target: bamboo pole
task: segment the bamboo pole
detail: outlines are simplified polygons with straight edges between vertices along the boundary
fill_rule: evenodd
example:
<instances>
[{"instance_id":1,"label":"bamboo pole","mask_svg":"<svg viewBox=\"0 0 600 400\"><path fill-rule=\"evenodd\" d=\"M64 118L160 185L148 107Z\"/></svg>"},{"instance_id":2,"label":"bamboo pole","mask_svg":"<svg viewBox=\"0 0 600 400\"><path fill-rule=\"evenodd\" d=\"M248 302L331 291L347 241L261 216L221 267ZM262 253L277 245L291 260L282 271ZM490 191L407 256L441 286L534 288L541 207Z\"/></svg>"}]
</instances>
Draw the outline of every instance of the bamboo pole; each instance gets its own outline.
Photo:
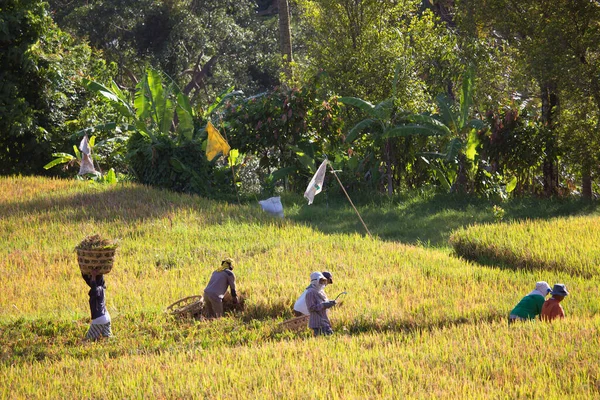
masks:
<instances>
[{"instance_id":1,"label":"bamboo pole","mask_svg":"<svg viewBox=\"0 0 600 400\"><path fill-rule=\"evenodd\" d=\"M358 211L349 196L343 185L332 166L328 161L329 168L330 166L331 171L337 180L339 184L349 201L357 215L365 229L371 239L373 239L373 237L369 230Z\"/></svg>"}]
</instances>

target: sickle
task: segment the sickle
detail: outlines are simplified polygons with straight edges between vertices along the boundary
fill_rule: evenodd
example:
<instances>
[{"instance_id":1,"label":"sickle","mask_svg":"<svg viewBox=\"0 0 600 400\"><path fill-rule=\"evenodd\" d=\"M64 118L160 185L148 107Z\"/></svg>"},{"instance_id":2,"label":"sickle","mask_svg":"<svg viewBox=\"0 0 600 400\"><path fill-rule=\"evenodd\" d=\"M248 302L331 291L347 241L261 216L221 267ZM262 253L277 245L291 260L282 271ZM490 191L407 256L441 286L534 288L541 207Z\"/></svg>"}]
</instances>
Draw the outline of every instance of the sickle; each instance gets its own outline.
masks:
<instances>
[{"instance_id":1,"label":"sickle","mask_svg":"<svg viewBox=\"0 0 600 400\"><path fill-rule=\"evenodd\" d=\"M335 297L334 301L337 301L338 298L343 295L346 295L347 293L348 292L344 291L340 293Z\"/></svg>"}]
</instances>

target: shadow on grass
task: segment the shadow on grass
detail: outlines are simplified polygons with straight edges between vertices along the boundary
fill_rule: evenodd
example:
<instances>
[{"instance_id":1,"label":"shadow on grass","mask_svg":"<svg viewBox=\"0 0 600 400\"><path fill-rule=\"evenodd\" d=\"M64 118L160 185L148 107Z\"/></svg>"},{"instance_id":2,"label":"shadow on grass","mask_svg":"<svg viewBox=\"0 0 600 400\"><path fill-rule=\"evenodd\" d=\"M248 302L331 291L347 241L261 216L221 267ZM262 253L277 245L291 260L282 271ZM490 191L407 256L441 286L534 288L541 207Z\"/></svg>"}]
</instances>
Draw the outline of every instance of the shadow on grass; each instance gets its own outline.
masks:
<instances>
[{"instance_id":1,"label":"shadow on grass","mask_svg":"<svg viewBox=\"0 0 600 400\"><path fill-rule=\"evenodd\" d=\"M507 316L500 312L474 318L468 318L464 317L454 318L448 318L443 320L427 323L419 323L403 320L386 320L376 321L354 320L347 324L339 323L332 321L333 325L334 334L338 335L357 336L365 334L386 334L410 335L422 332L426 332L464 325L484 324L501 321ZM283 340L307 338L312 336L312 330L307 328L294 331L288 331L281 329L274 329L268 337L273 340Z\"/></svg>"},{"instance_id":2,"label":"shadow on grass","mask_svg":"<svg viewBox=\"0 0 600 400\"><path fill-rule=\"evenodd\" d=\"M437 194L428 196L413 195L397 196L390 199L378 197L372 199L360 198L354 202L370 232L382 240L397 241L408 244L446 248L451 231L474 224L493 223L498 221L494 205L501 207L504 213L502 220L544 219L600 213L600 202L577 199L539 199L535 198L515 199L502 203L476 197L447 194ZM365 229L346 198L325 198L320 199L310 206L302 204L295 215L289 217L295 221L305 223L325 233L355 233L366 235Z\"/></svg>"},{"instance_id":3,"label":"shadow on grass","mask_svg":"<svg viewBox=\"0 0 600 400\"><path fill-rule=\"evenodd\" d=\"M471 196L415 192L389 197L381 195L351 195L365 223L373 235L385 240L425 246L446 247L449 236L453 230L473 224L496 222L494 205L502 207L504 220L539 219L598 213L600 209L598 202L567 198L563 199L539 199L535 198L515 199L502 203ZM188 208L199 211L206 224L219 224L226 220L257 223L278 221L261 211L254 200L247 200L241 207L225 201L210 200L193 195L182 194L140 185L122 184L107 188L86 187L76 194L63 194L55 191L31 200L6 202L0 208L0 218L25 214L34 215L41 220L63 219L73 222L93 220L109 222L113 221L134 222L145 219L167 217L180 208ZM315 204L308 206L305 200L298 195L284 194L283 199L287 221L305 224L326 234L355 233L366 235L366 231L355 212L345 197L337 194L327 193L315 197Z\"/></svg>"},{"instance_id":4,"label":"shadow on grass","mask_svg":"<svg viewBox=\"0 0 600 400\"><path fill-rule=\"evenodd\" d=\"M566 273L572 276L588 279L593 279L599 275L594 268L589 270L583 269L565 268L564 263L552 260L528 259L522 259L509 253L503 254L495 254L491 249L487 255L484 248L477 255L465 252L458 255L455 248L453 255L461 259L469 261L484 267L495 268L518 272L531 272L542 271L558 273Z\"/></svg>"},{"instance_id":5,"label":"shadow on grass","mask_svg":"<svg viewBox=\"0 0 600 400\"><path fill-rule=\"evenodd\" d=\"M70 222L79 222L93 220L105 222L119 221L128 222L134 222L146 219L167 217L181 208L197 210L207 224L219 224L226 220L247 221L254 223L268 220L258 207L254 206L255 212L247 207L240 207L229 202L212 200L193 195L172 192L167 190L156 189L140 185L118 185L108 188L102 187L97 190L93 187L85 188L83 192L63 194L56 192L51 192L31 200L4 202L0 208L0 218L16 215L31 215L42 221L59 220L64 219Z\"/></svg>"}]
</instances>

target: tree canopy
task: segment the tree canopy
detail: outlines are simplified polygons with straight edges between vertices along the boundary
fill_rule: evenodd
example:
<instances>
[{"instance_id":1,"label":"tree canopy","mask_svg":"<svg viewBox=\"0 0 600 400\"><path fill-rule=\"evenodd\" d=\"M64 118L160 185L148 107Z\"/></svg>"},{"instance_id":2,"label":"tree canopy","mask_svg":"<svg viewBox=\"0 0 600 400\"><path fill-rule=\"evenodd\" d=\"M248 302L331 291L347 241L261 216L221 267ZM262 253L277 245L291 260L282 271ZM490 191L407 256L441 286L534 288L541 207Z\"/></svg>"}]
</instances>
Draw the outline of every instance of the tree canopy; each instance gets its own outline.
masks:
<instances>
[{"instance_id":1,"label":"tree canopy","mask_svg":"<svg viewBox=\"0 0 600 400\"><path fill-rule=\"evenodd\" d=\"M290 190L298 190L321 157L328 156L350 181L348 187L391 194L406 188L433 186L440 190L464 190L489 196L530 193L552 195L579 193L589 198L599 191L600 157L600 4L591 1L423 0L380 1L374 0L218 0L66 1L6 1L0 8L0 173L51 173L58 169L42 170L56 152L68 152L86 134L95 135L95 159L99 164L135 178L141 167L133 165L132 150L147 146L145 160L166 167L161 186L211 194L211 190L222 191L223 185L201 186L200 180L246 184L228 166L236 163L241 177L257 176L270 191L278 181ZM150 122L124 112L117 103L99 97L85 82L95 82L135 106L151 70L169 90L189 103L189 113L165 116L160 136L145 135L141 126ZM185 140L198 158L206 144L205 125L210 120L228 137L239 156L196 165L196 179L188 166L172 161L173 153L158 151L166 146L184 146L178 131L186 126ZM447 128L451 134L416 134L424 120ZM369 113L380 106L389 113L374 116ZM374 103L373 110L361 106Z\"/></svg>"}]
</instances>

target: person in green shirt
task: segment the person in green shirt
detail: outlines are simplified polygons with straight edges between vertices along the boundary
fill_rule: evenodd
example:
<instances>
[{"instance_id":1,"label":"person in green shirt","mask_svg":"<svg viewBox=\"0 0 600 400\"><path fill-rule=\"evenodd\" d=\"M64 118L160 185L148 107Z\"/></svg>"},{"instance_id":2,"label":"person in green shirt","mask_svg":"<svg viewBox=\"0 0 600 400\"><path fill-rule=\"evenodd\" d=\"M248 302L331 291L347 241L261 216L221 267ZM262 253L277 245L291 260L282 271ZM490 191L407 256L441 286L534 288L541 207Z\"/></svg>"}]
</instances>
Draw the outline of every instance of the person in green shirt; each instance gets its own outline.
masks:
<instances>
[{"instance_id":1,"label":"person in green shirt","mask_svg":"<svg viewBox=\"0 0 600 400\"><path fill-rule=\"evenodd\" d=\"M548 283L544 281L537 282L534 290L521 299L521 300L512 310L509 315L509 324L518 321L531 320L540 314L547 295L552 291Z\"/></svg>"}]
</instances>

